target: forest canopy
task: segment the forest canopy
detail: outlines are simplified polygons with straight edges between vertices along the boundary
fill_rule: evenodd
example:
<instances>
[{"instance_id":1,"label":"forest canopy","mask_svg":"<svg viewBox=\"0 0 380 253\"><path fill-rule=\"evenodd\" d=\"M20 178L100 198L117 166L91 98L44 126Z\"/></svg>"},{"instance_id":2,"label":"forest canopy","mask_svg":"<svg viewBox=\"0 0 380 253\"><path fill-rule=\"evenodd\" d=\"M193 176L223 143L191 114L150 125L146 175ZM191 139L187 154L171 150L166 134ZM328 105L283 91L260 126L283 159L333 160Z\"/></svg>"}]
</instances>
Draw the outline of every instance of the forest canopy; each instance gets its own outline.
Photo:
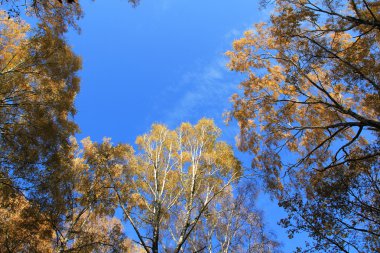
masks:
<instances>
[{"instance_id":1,"label":"forest canopy","mask_svg":"<svg viewBox=\"0 0 380 253\"><path fill-rule=\"evenodd\" d=\"M274 11L268 23L257 24L254 29L245 32L244 37L234 42L234 50L226 53L230 59L229 66L232 70L246 73L246 79L240 84L243 92L233 95L233 109L229 115L238 121L240 128L239 148L253 154L252 168L262 173L267 190L275 195L290 216L280 222L289 230L290 237L300 231L306 231L315 241L308 247L311 251L374 252L380 250L379 173L380 90L379 81L379 34L380 3L376 1L286 1L279 0L274 3Z\"/></svg>"},{"instance_id":2,"label":"forest canopy","mask_svg":"<svg viewBox=\"0 0 380 253\"><path fill-rule=\"evenodd\" d=\"M269 195L286 212L286 216L277 222L286 229L289 239L306 233L306 242L295 252L380 252L380 61L380 2L375 0L287 0L261 1L261 8L270 14L267 21L259 22L233 42L231 50L227 52L228 69L240 73L243 78L232 97L232 107L227 114L227 122L238 124L237 148L249 154L250 166L246 166L234 144L223 139L221 130L211 118L202 117L197 121L181 122L174 127L154 122L148 131L136 137L135 143L114 142L109 138L94 142L91 136L78 141L79 128L75 116L77 111L76 98L80 91L82 58L75 53L66 35L70 31L80 32L79 20L83 17L83 1L70 0L2 0L0 14L0 252L110 252L144 252L148 253L217 252L282 252L282 245L266 224L263 213L257 206L257 201ZM221 79L221 75L211 67L209 82ZM137 6L140 1L128 0L130 6ZM184 89L182 84L175 89Z\"/></svg>"}]
</instances>

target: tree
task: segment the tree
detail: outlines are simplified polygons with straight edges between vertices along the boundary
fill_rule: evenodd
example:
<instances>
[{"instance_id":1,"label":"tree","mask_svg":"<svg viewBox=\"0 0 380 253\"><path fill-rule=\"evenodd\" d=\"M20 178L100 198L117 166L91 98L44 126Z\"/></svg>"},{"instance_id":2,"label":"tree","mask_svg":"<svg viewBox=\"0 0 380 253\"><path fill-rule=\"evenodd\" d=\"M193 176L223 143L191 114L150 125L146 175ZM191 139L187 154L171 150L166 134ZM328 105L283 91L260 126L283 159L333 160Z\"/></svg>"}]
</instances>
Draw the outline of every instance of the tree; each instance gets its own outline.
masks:
<instances>
[{"instance_id":1,"label":"tree","mask_svg":"<svg viewBox=\"0 0 380 253\"><path fill-rule=\"evenodd\" d=\"M129 148L121 145L112 148L108 142L98 144L85 140L83 155L86 162L97 173L102 173L107 179L102 180L103 185L108 185L115 197L118 205L123 210L124 218L129 221L138 236L139 242L146 252L158 252L160 248L165 251L176 252L186 249L186 241L215 197L223 192L225 188L238 178L241 172L240 164L233 155L232 149L226 143L215 141L220 132L210 120L203 119L195 126L185 123L176 131L171 131L162 125L153 125L150 133L137 138L136 142L141 150L141 154L128 159L129 155L125 155L123 160L111 155L107 150ZM125 171L125 166L130 169Z\"/></svg>"},{"instance_id":2,"label":"tree","mask_svg":"<svg viewBox=\"0 0 380 253\"><path fill-rule=\"evenodd\" d=\"M55 216L60 218L58 222L51 222L55 235L53 242L53 248L57 251L64 252L138 252L138 248L132 246L131 241L126 237L123 227L119 218L114 217L115 210L117 206L112 201L113 196L111 192L110 182L107 181L108 175L105 170L99 170L93 173L88 164L84 163L84 159L80 151L79 146L74 137L72 136L69 155L71 161L68 165L66 172L71 174L71 180L66 182L68 190L65 201L65 212L60 215L53 214L50 218L48 213L46 216L50 222ZM122 145L121 148L113 148L109 150L104 149L100 151L109 157L108 164L112 162L111 156L117 159L124 159L130 152L127 145ZM83 144L91 142L89 139L84 139ZM93 159L90 164L96 161ZM127 146L127 149L122 148Z\"/></svg>"},{"instance_id":3,"label":"tree","mask_svg":"<svg viewBox=\"0 0 380 253\"><path fill-rule=\"evenodd\" d=\"M1 187L0 210L0 251L9 253L22 252L104 252L139 252L140 248L135 245L127 238L120 220L114 216L116 205L106 206L111 203L107 201L110 197L107 184L100 175L92 175L88 166L82 163L83 159L78 151L79 147L74 138L72 138L69 153L70 163L66 164L68 168L60 167L64 172L70 175L69 179L59 183L65 185L66 193L60 197L62 202L59 208L55 205L49 207L42 203L28 199L24 196L23 192L9 186ZM113 155L119 155L115 151Z\"/></svg>"},{"instance_id":4,"label":"tree","mask_svg":"<svg viewBox=\"0 0 380 253\"><path fill-rule=\"evenodd\" d=\"M14 223L15 228L24 224L36 223L36 229L39 220L44 227L48 223L51 229L59 224L60 219L66 208L65 200L69 192L68 183L73 178L67 166L71 161L68 155L70 151L69 137L77 132L77 127L71 116L75 114L74 99L79 89L79 78L75 75L81 66L81 61L66 44L63 38L55 35L49 27L42 25L32 31L26 23L19 19L9 19L3 10L0 14L0 25L1 29L0 42L0 148L0 189L3 195L1 201L1 211L7 213L16 208L21 208L10 215L17 218L18 223ZM18 235L10 233L6 240L13 240L17 247L29 248L18 241L17 237L12 238L10 235ZM45 214L50 214L49 220ZM28 213L29 217L21 214ZM21 203L11 205L7 203ZM30 233L36 231L31 229ZM19 236L27 235L24 233Z\"/></svg>"},{"instance_id":5,"label":"tree","mask_svg":"<svg viewBox=\"0 0 380 253\"><path fill-rule=\"evenodd\" d=\"M0 55L0 80L1 84L0 91L0 145L1 149L0 156L1 187L10 187L27 195L29 199L38 199L46 204L53 203L57 204L63 193L63 185L68 176L63 169L63 164L68 163L67 153L69 149L68 137L77 131L77 126L69 117L75 113L74 99L79 89L79 79L76 75L76 71L80 69L81 64L80 60L62 40L52 35L47 27L41 27L31 39L26 37L29 27L23 22L5 18L5 12L1 12L1 22L2 27Z\"/></svg>"},{"instance_id":6,"label":"tree","mask_svg":"<svg viewBox=\"0 0 380 253\"><path fill-rule=\"evenodd\" d=\"M228 204L222 197L229 195L229 200L233 201L233 186L242 174L242 169L239 161L235 158L231 147L217 139L221 132L214 124L212 120L202 119L195 126L185 122L177 130L170 130L165 126L157 124L153 125L150 132L137 138L136 142L140 151L135 153L131 147L125 144L111 145L109 138L99 144L87 139L83 141L83 152L81 163L93 177L98 177L106 194L98 195L99 204L105 208L121 208L125 219L135 231L137 236L137 243L144 252L200 252L208 247L209 241L200 233L207 230L207 220L211 219L218 223L221 216L216 212ZM224 232L217 229L212 232L214 238ZM83 189L92 189L86 182ZM258 218L257 223L262 224Z\"/></svg>"},{"instance_id":7,"label":"tree","mask_svg":"<svg viewBox=\"0 0 380 253\"><path fill-rule=\"evenodd\" d=\"M69 26L79 29L76 23L82 14L79 4L61 4L57 1L5 1L0 3L8 12L0 11L0 130L0 190L2 194L0 201L0 213L4 219L1 225L0 252L67 252L124 251L133 249L123 233L121 223L109 213L96 213L92 202L82 200L88 197L78 198L80 184L77 180L79 171L73 170L73 150L68 138L79 130L72 117L75 113L74 100L79 90L79 79L76 72L81 68L81 59L75 55L67 44L64 35ZM33 29L20 18L21 11L38 18L39 22Z\"/></svg>"},{"instance_id":8,"label":"tree","mask_svg":"<svg viewBox=\"0 0 380 253\"><path fill-rule=\"evenodd\" d=\"M247 74L247 79L240 84L244 92L233 96L234 107L229 115L238 121L240 128L239 148L255 155L251 166L262 173L268 190L276 195L281 206L285 208L289 215L287 219L282 220L282 224L289 229L290 236L299 231L306 231L315 241L308 249L317 251L368 252L379 251L380 232L379 147L380 116L379 53L380 5L379 1L353 0L346 1L324 0L277 0L269 23L257 24L254 30L245 32L244 37L234 42L234 50L226 53L230 58L229 68Z\"/></svg>"},{"instance_id":9,"label":"tree","mask_svg":"<svg viewBox=\"0 0 380 253\"><path fill-rule=\"evenodd\" d=\"M123 233L121 223L118 219L113 218L111 213L100 212L89 199L91 194L80 192L79 171L74 170L73 148L68 139L79 130L72 118L75 113L74 100L79 90L79 79L76 72L81 68L81 59L75 55L67 44L64 35L69 26L79 29L76 22L82 15L79 4L62 4L57 1L5 1L0 4L9 11L0 11L0 142L0 214L2 218L0 242L0 252L11 252L116 252L134 250ZM25 8L25 13L39 18L39 22L33 29L19 17L20 8Z\"/></svg>"}]
</instances>

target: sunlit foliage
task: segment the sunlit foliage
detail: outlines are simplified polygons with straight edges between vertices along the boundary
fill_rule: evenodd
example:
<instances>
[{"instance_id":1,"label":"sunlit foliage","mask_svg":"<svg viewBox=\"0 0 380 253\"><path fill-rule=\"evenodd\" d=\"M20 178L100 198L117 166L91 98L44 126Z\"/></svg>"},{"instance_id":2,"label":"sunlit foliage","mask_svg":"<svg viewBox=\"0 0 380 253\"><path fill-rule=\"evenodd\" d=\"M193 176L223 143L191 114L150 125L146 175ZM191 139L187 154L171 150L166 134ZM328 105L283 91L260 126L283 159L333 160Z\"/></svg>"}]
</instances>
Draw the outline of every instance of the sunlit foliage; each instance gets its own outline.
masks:
<instances>
[{"instance_id":1,"label":"sunlit foliage","mask_svg":"<svg viewBox=\"0 0 380 253\"><path fill-rule=\"evenodd\" d=\"M74 104L74 99L79 89L79 80L75 73L81 68L81 61L61 39L53 35L48 27L41 27L33 32L33 37L26 36L30 31L28 25L19 20L8 19L2 11L0 24L1 28L0 44L2 45L0 49L0 116L0 145L1 149L0 158L0 185L25 194L28 199L33 199L43 205L43 208L62 208L61 204L63 200L65 181L69 176L62 167L67 161L67 153L69 149L68 138L78 130L76 125L70 118L75 113Z\"/></svg>"},{"instance_id":2,"label":"sunlit foliage","mask_svg":"<svg viewBox=\"0 0 380 253\"><path fill-rule=\"evenodd\" d=\"M329 0L277 0L269 23L260 23L233 44L234 50L227 53L230 59L229 68L246 74L246 80L241 83L242 92L232 96L234 106L230 116L238 121L241 129L239 143L240 149L253 154L252 168L262 172L268 189L277 196L280 204L288 211L289 217L281 222L289 229L290 237L297 231L305 231L317 241L307 249L328 252L374 252L380 250L380 216L379 207L380 195L379 146L380 116L379 53L380 5L379 1L353 0L341 1Z\"/></svg>"},{"instance_id":3,"label":"sunlit foliage","mask_svg":"<svg viewBox=\"0 0 380 253\"><path fill-rule=\"evenodd\" d=\"M149 133L139 136L136 141L139 149L136 153L131 147L125 144L111 145L109 138L98 144L86 138L83 142L83 153L81 163L86 172L82 181L84 190L92 190L96 192L96 202L103 211L115 210L118 206L123 212L124 220L131 225L137 236L140 249L145 252L200 252L207 249L211 252L229 252L237 247L243 252L252 252L250 247L260 247L268 249L264 252L273 252L278 246L275 242L266 238L259 213L254 208L246 208L235 195L234 187L243 173L240 163L234 156L232 148L224 142L217 140L221 131L215 126L212 120L203 119L194 125L184 123L174 131L160 124L153 125ZM241 220L245 227L234 224L235 219ZM236 205L228 212L227 206L236 201ZM252 232L252 227L260 229ZM238 239L244 237L250 240ZM205 231L211 232L206 236Z\"/></svg>"}]
</instances>

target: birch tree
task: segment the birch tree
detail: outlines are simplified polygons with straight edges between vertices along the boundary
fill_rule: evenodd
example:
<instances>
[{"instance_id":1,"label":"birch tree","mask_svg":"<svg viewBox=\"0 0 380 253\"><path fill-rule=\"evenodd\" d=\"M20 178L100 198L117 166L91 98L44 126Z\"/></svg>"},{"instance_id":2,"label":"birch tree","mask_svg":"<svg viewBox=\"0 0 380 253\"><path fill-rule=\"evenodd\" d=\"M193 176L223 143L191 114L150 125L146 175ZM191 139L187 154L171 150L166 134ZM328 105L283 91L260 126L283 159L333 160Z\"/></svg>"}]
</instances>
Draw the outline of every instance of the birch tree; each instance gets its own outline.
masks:
<instances>
[{"instance_id":1,"label":"birch tree","mask_svg":"<svg viewBox=\"0 0 380 253\"><path fill-rule=\"evenodd\" d=\"M109 146L109 143L97 144L88 140L84 142L83 161L84 166L91 164L89 171L94 175L102 175L101 185L108 193L106 198L99 198L99 203L106 208L118 206L123 212L124 220L130 224L135 232L138 239L137 242L145 252L182 252L188 249L187 240L197 226L210 205L220 195L234 182L238 179L242 172L240 162L236 159L230 146L223 142L217 140L221 131L215 126L212 120L202 119L194 126L188 123L183 123L177 130L170 130L163 125L155 124L149 133L138 137L136 141L139 151L134 154L130 146L126 145ZM108 154L107 149L124 149L129 150L127 155L116 158Z\"/></svg>"},{"instance_id":2,"label":"birch tree","mask_svg":"<svg viewBox=\"0 0 380 253\"><path fill-rule=\"evenodd\" d=\"M97 192L93 205L99 206L95 209L110 215L117 207L123 211L123 219L135 231L135 247L142 252L264 252L277 252L280 246L267 234L259 211L254 208L256 194L246 187L236 188L243 173L242 166L235 156L231 147L224 142L218 140L221 132L210 119L201 119L197 124L183 123L174 131L161 124L154 124L149 133L139 136L136 141L138 150L134 151L131 146L124 144L113 145L108 138L101 143L92 142L89 138L82 141L83 149L78 156L78 171L83 171L80 181L82 192Z\"/></svg>"},{"instance_id":3,"label":"birch tree","mask_svg":"<svg viewBox=\"0 0 380 253\"><path fill-rule=\"evenodd\" d=\"M182 252L188 249L187 243L188 238L198 225L200 220L216 197L224 192L228 186L238 179L242 172L240 162L236 159L230 146L223 142L217 140L221 131L215 126L212 120L202 119L194 126L188 123L184 123L175 131L169 130L165 126L156 124L148 134L138 137L136 142L140 151L137 156L137 165L134 172L131 191L132 205L124 202L120 197L119 203L123 210L125 219L131 223L139 239L139 244L148 252Z\"/></svg>"}]
</instances>

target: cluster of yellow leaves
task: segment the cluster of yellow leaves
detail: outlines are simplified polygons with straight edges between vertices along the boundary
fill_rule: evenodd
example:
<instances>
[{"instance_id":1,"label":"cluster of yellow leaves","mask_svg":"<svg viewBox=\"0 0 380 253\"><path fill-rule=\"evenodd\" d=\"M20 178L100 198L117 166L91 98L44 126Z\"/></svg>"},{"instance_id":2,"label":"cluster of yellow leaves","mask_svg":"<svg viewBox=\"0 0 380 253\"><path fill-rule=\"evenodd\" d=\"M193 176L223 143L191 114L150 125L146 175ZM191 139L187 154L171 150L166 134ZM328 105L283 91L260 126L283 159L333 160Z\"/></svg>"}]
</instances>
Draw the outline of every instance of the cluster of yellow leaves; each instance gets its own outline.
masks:
<instances>
[{"instance_id":1,"label":"cluster of yellow leaves","mask_svg":"<svg viewBox=\"0 0 380 253\"><path fill-rule=\"evenodd\" d=\"M10 193L5 191L4 186L0 186L0 252L20 252L24 253L31 252L52 253L53 251L52 245L53 231L50 225L39 212L38 208L32 206L24 197L19 195L15 192Z\"/></svg>"},{"instance_id":2,"label":"cluster of yellow leaves","mask_svg":"<svg viewBox=\"0 0 380 253\"><path fill-rule=\"evenodd\" d=\"M112 215L117 205L118 201L115 190L128 193L132 173L130 168L135 167L136 162L133 157L133 149L130 145L121 144L113 146L110 139L105 138L101 144L92 142L89 137L81 141L83 149L75 155L75 165L73 169L76 175L76 190L79 195L77 200L85 206L90 204L98 212L105 214ZM123 201L129 202L129 198L133 198L127 194L123 194ZM79 149L75 139L72 139L74 148Z\"/></svg>"}]
</instances>

